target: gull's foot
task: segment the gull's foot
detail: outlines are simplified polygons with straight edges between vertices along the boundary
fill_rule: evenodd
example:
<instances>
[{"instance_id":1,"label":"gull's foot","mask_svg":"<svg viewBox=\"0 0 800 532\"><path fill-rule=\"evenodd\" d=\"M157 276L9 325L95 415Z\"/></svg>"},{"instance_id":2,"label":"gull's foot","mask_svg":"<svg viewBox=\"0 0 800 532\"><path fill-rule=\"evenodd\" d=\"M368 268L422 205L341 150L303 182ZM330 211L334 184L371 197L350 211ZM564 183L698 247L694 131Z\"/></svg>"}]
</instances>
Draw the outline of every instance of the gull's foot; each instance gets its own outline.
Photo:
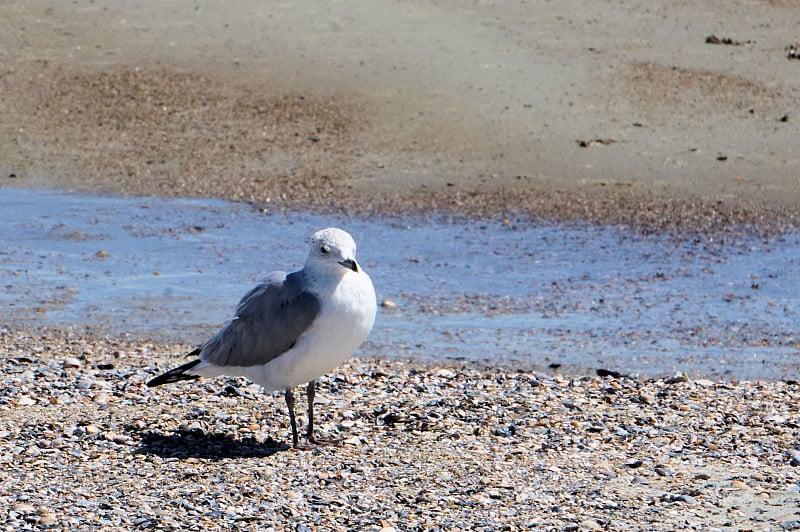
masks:
<instances>
[{"instance_id":1,"label":"gull's foot","mask_svg":"<svg viewBox=\"0 0 800 532\"><path fill-rule=\"evenodd\" d=\"M339 446L343 440L343 438L326 438L310 437L301 442L297 443L293 448L296 450L303 450L305 451L312 450L319 447L335 446Z\"/></svg>"},{"instance_id":2,"label":"gull's foot","mask_svg":"<svg viewBox=\"0 0 800 532\"><path fill-rule=\"evenodd\" d=\"M339 446L344 439L342 438L323 438L311 437L307 438L307 442L314 445L319 446Z\"/></svg>"},{"instance_id":3,"label":"gull's foot","mask_svg":"<svg viewBox=\"0 0 800 532\"><path fill-rule=\"evenodd\" d=\"M292 451L311 451L317 448L316 444L311 443L304 441L290 447Z\"/></svg>"}]
</instances>

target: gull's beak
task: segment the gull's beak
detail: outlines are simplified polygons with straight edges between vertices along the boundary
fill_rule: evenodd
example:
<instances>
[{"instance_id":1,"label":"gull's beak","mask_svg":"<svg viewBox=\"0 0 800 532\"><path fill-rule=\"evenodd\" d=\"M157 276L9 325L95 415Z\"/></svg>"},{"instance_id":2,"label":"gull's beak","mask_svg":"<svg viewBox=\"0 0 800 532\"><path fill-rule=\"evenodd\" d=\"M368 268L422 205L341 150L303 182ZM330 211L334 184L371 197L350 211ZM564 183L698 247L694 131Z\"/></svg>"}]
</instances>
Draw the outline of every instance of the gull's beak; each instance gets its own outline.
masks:
<instances>
[{"instance_id":1,"label":"gull's beak","mask_svg":"<svg viewBox=\"0 0 800 532\"><path fill-rule=\"evenodd\" d=\"M355 260L351 259L340 261L339 264L355 272L358 272L359 270L358 266Z\"/></svg>"}]
</instances>

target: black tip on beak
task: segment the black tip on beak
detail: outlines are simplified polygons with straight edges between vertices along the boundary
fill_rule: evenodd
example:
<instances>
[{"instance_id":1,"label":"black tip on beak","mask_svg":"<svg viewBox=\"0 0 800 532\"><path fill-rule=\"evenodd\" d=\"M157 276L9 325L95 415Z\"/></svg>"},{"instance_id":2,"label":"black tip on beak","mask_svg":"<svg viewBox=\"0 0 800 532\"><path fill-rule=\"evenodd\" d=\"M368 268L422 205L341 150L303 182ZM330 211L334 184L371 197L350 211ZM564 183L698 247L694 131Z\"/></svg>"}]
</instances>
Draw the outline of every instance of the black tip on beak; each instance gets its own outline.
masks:
<instances>
[{"instance_id":1,"label":"black tip on beak","mask_svg":"<svg viewBox=\"0 0 800 532\"><path fill-rule=\"evenodd\" d=\"M349 259L339 262L339 264L355 272L359 272L358 266L355 260Z\"/></svg>"}]
</instances>

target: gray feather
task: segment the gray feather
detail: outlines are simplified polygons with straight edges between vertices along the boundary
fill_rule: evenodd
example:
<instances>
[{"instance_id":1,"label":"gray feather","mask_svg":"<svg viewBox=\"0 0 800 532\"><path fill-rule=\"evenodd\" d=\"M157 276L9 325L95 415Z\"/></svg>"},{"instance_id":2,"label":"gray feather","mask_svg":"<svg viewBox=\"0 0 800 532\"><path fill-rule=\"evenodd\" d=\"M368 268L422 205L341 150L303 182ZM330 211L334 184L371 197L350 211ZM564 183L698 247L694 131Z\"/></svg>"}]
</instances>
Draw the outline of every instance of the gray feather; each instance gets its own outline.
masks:
<instances>
[{"instance_id":1,"label":"gray feather","mask_svg":"<svg viewBox=\"0 0 800 532\"><path fill-rule=\"evenodd\" d=\"M248 292L237 305L234 318L202 346L201 359L219 366L251 366L265 364L293 347L298 340L312 324L320 310L320 300L316 295L306 290L307 283L304 272L300 271L287 275L282 272L274 272L263 282Z\"/></svg>"}]
</instances>

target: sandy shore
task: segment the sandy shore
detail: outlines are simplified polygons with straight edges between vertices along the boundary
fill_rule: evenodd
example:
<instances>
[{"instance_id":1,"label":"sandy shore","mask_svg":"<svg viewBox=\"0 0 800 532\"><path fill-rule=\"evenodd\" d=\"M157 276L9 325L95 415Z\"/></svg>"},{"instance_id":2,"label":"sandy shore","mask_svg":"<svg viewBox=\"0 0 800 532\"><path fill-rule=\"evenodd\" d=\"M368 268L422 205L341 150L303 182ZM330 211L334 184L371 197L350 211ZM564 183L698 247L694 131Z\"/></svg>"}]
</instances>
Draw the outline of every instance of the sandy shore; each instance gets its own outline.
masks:
<instances>
[{"instance_id":1,"label":"sandy shore","mask_svg":"<svg viewBox=\"0 0 800 532\"><path fill-rule=\"evenodd\" d=\"M368 9L356 2L307 2L286 7L206 0L166 9L159 3L55 4L37 1L7 6L0 24L0 114L0 183L18 186L53 186L141 194L218 197L271 204L280 208L330 208L361 212L438 210L491 216L522 215L708 229L752 222L779 227L795 223L800 197L797 116L800 87L800 61L788 59L786 47L796 40L796 2L707 2L676 5L629 1L605 5L583 0L510 6L413 3Z\"/></svg>"},{"instance_id":2,"label":"sandy shore","mask_svg":"<svg viewBox=\"0 0 800 532\"><path fill-rule=\"evenodd\" d=\"M269 397L242 379L220 379L148 390L143 383L174 362L189 346L162 346L82 335L50 333L38 337L5 330L0 340L4 366L0 407L0 512L8 530L55 528L194 530L446 530L792 530L800 528L800 498L798 437L800 388L794 383L717 383L679 378L648 380L594 376L571 379L516 370L354 359L320 381L317 410L318 433L335 442L306 452L287 449L288 423L282 396Z\"/></svg>"}]
</instances>

